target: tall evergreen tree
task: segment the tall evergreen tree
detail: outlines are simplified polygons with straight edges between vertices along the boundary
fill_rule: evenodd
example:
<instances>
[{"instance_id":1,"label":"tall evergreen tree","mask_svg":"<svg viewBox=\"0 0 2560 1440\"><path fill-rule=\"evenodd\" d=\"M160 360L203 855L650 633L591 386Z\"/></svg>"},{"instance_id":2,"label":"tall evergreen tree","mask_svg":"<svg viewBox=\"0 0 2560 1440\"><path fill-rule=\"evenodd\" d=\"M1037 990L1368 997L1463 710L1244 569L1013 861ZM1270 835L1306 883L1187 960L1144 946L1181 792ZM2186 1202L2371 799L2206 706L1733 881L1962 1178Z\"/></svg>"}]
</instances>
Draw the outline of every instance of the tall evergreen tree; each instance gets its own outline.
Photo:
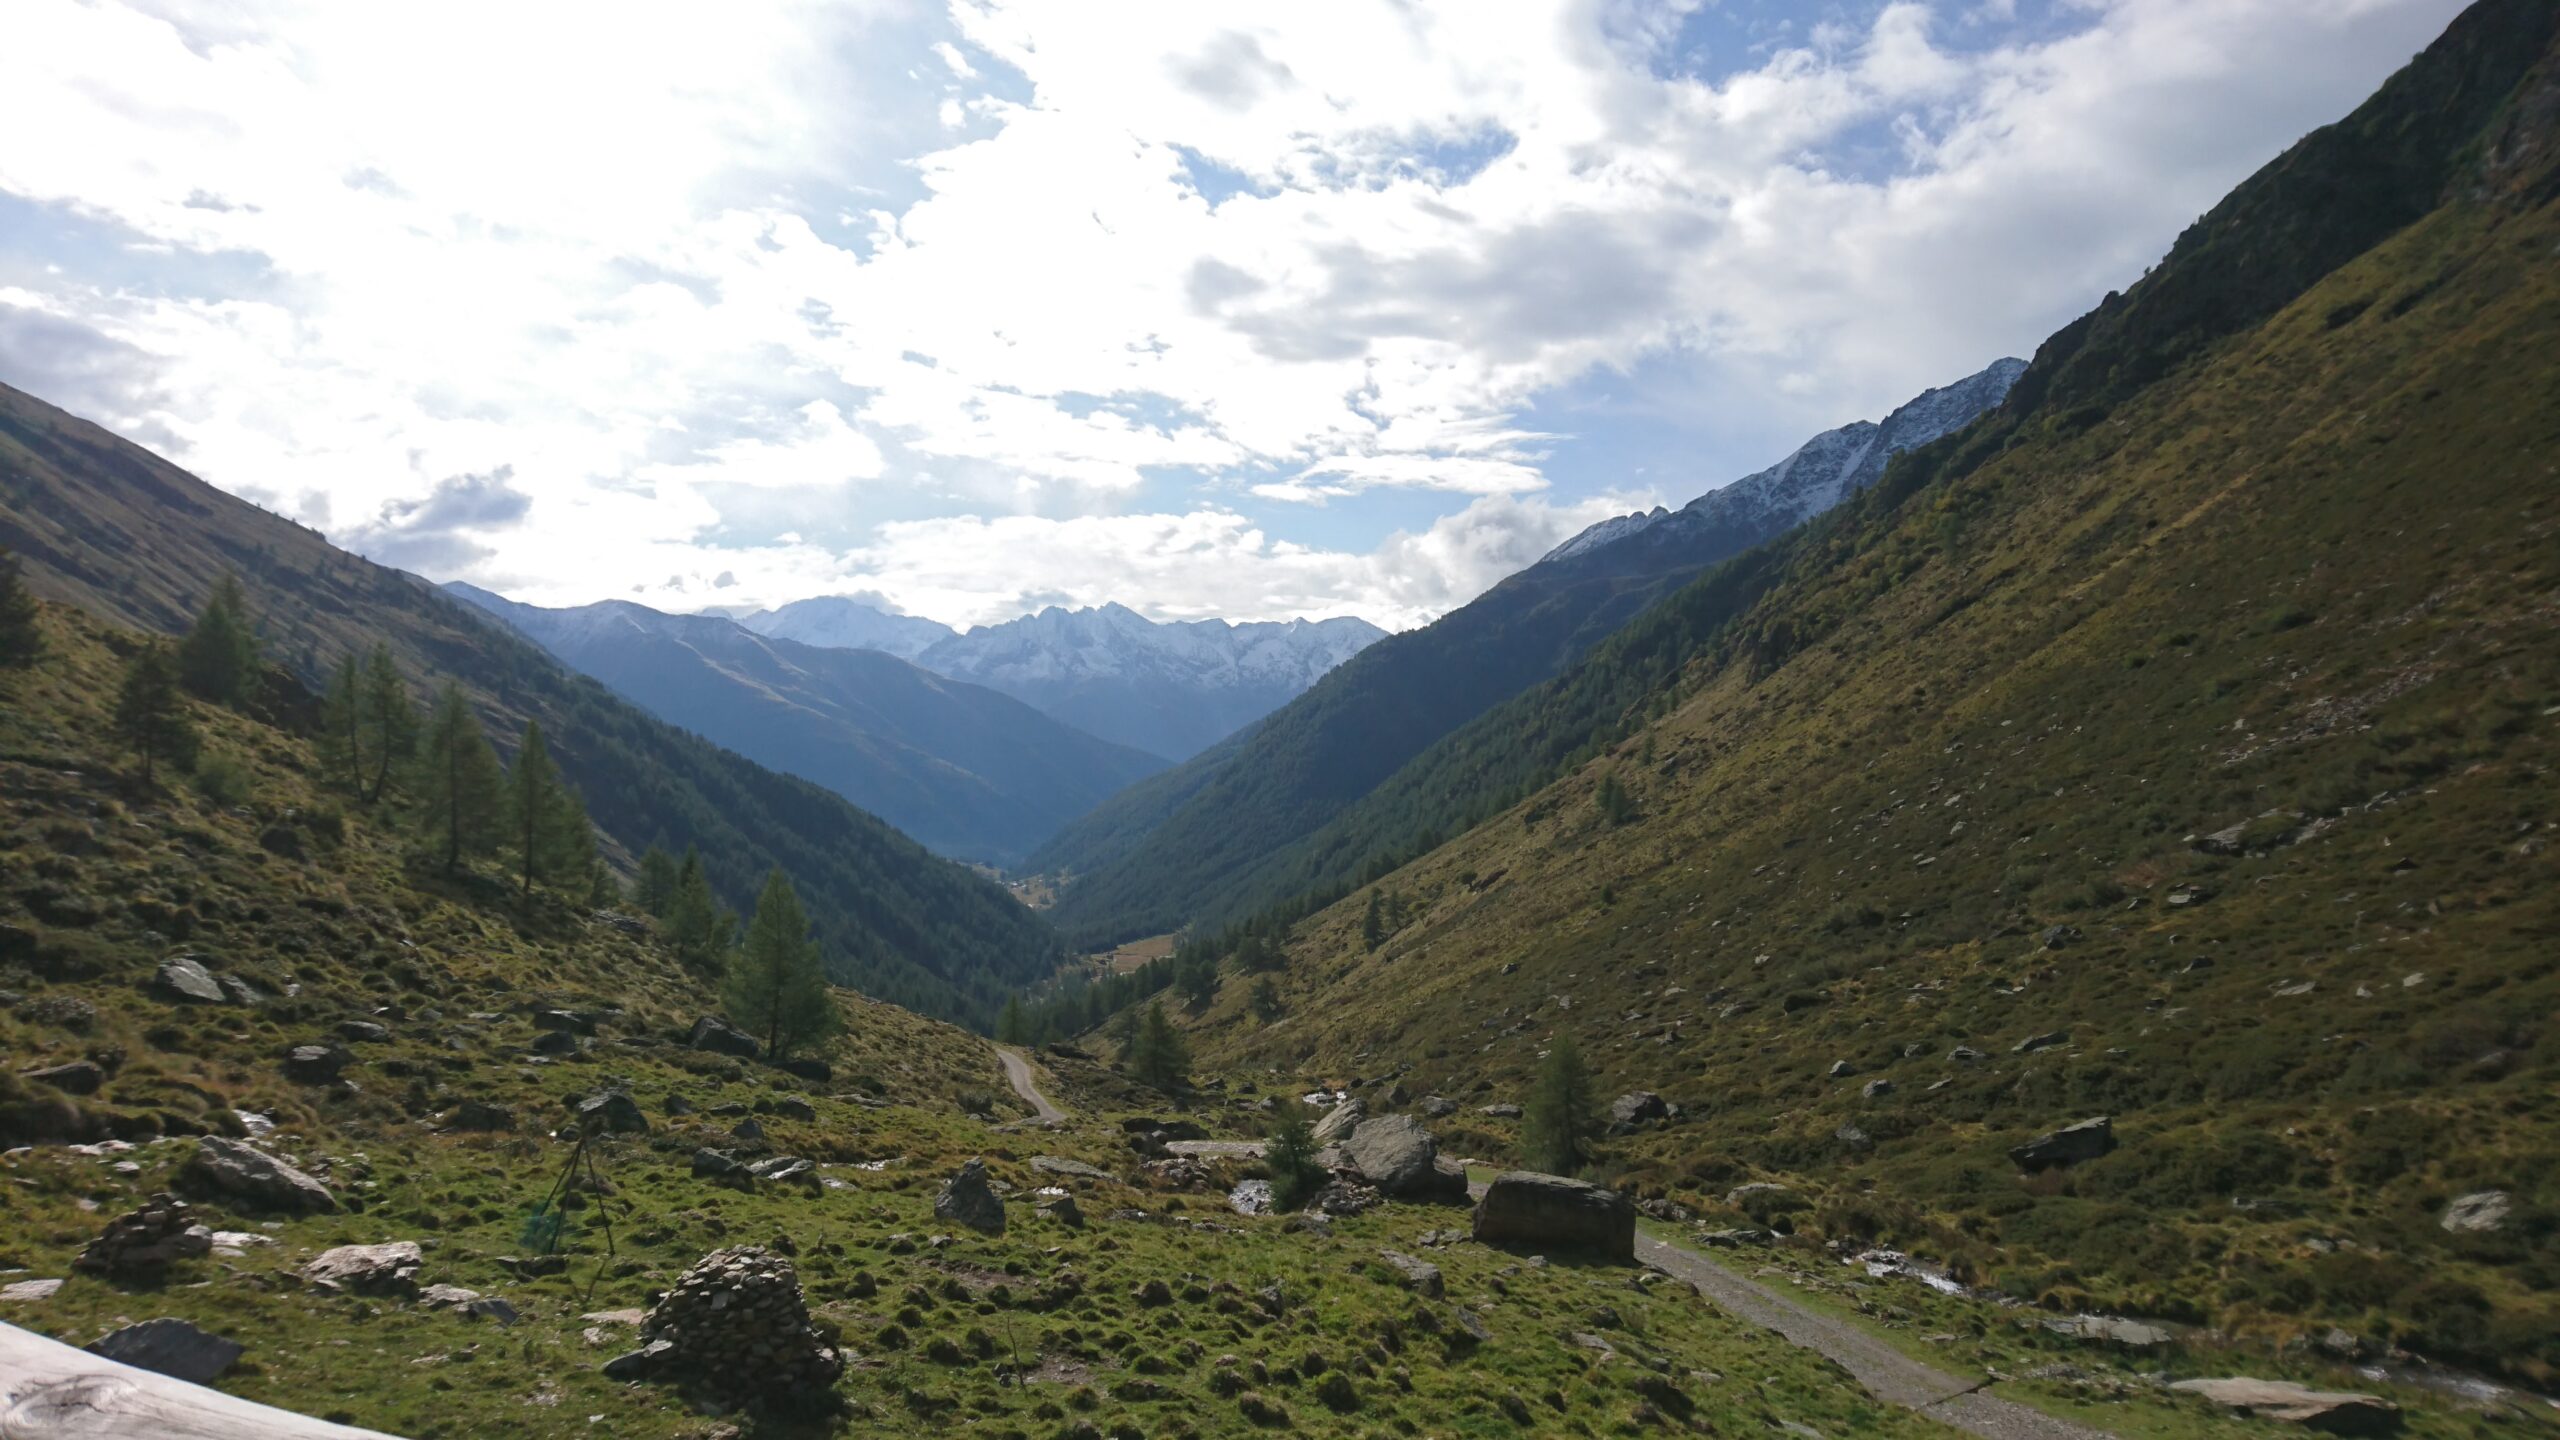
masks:
<instances>
[{"instance_id":1,"label":"tall evergreen tree","mask_svg":"<svg viewBox=\"0 0 2560 1440\"><path fill-rule=\"evenodd\" d=\"M1256 1019L1267 1025L1276 1020L1283 1014L1283 1005L1276 985L1268 975L1257 978L1250 992L1249 1005Z\"/></svg>"},{"instance_id":2,"label":"tall evergreen tree","mask_svg":"<svg viewBox=\"0 0 2560 1440\"><path fill-rule=\"evenodd\" d=\"M505 815L505 775L476 715L457 685L448 683L439 695L420 756L417 781L427 833L442 852L446 871L457 871L465 861L494 849Z\"/></svg>"},{"instance_id":3,"label":"tall evergreen tree","mask_svg":"<svg viewBox=\"0 0 2560 1440\"><path fill-rule=\"evenodd\" d=\"M1178 967L1177 985L1188 1005L1195 1011L1205 1007L1215 999L1220 983L1220 974L1217 956L1204 950L1186 957Z\"/></svg>"},{"instance_id":4,"label":"tall evergreen tree","mask_svg":"<svg viewBox=\"0 0 2560 1440\"><path fill-rule=\"evenodd\" d=\"M1171 1023L1160 1000L1151 1000L1138 1021L1127 1055L1130 1074L1142 1083L1169 1094L1187 1086L1190 1055L1186 1038Z\"/></svg>"},{"instance_id":5,"label":"tall evergreen tree","mask_svg":"<svg viewBox=\"0 0 2560 1440\"><path fill-rule=\"evenodd\" d=\"M589 869L594 855L590 830L580 801L567 789L548 753L538 722L528 721L515 766L507 779L506 812L507 842L515 853L522 891L529 894L537 883L575 880L583 886L591 880Z\"/></svg>"},{"instance_id":6,"label":"tall evergreen tree","mask_svg":"<svg viewBox=\"0 0 2560 1440\"><path fill-rule=\"evenodd\" d=\"M333 673L322 701L321 726L318 747L326 780L360 799L364 796L367 768L362 741L362 672L358 659L350 652Z\"/></svg>"},{"instance_id":7,"label":"tall evergreen tree","mask_svg":"<svg viewBox=\"0 0 2560 1440\"><path fill-rule=\"evenodd\" d=\"M217 704L237 707L253 695L259 663L259 648L245 595L236 576L226 572L177 650L176 661L180 680L192 693Z\"/></svg>"},{"instance_id":8,"label":"tall evergreen tree","mask_svg":"<svg viewBox=\"0 0 2560 1440\"><path fill-rule=\"evenodd\" d=\"M679 963L695 973L709 975L721 973L726 964L736 927L736 917L719 906L696 852L688 848L663 920L665 935Z\"/></svg>"},{"instance_id":9,"label":"tall evergreen tree","mask_svg":"<svg viewBox=\"0 0 2560 1440\"><path fill-rule=\"evenodd\" d=\"M372 774L360 787L359 799L368 804L379 802L402 769L415 754L418 742L418 719L415 703L393 660L388 644L378 642L366 659L358 694L359 726Z\"/></svg>"},{"instance_id":10,"label":"tall evergreen tree","mask_svg":"<svg viewBox=\"0 0 2560 1440\"><path fill-rule=\"evenodd\" d=\"M788 877L777 867L769 875L740 948L731 956L722 994L724 1008L739 1025L764 1037L768 1056L777 1060L796 1048L833 1035L841 1026L841 1014L825 976L818 945L810 938L807 920Z\"/></svg>"},{"instance_id":11,"label":"tall evergreen tree","mask_svg":"<svg viewBox=\"0 0 2560 1440\"><path fill-rule=\"evenodd\" d=\"M1362 925L1362 937L1364 948L1373 951L1379 948L1389 933L1386 926L1381 893L1374 888L1370 891Z\"/></svg>"},{"instance_id":12,"label":"tall evergreen tree","mask_svg":"<svg viewBox=\"0 0 2560 1440\"><path fill-rule=\"evenodd\" d=\"M159 762L182 762L192 754L197 739L180 690L175 662L166 645L149 642L129 660L121 681L111 723L116 737L141 761L141 780L146 791L154 786Z\"/></svg>"},{"instance_id":13,"label":"tall evergreen tree","mask_svg":"<svg viewBox=\"0 0 2560 1440\"><path fill-rule=\"evenodd\" d=\"M17 668L29 665L42 656L45 646L38 625L38 609L34 598L26 586L16 556L0 549L0 668Z\"/></svg>"},{"instance_id":14,"label":"tall evergreen tree","mask_svg":"<svg viewBox=\"0 0 2560 1440\"><path fill-rule=\"evenodd\" d=\"M647 914L664 919L674 896L679 874L676 861L660 845L652 844L640 858L633 899Z\"/></svg>"},{"instance_id":15,"label":"tall evergreen tree","mask_svg":"<svg viewBox=\"0 0 2560 1440\"><path fill-rule=\"evenodd\" d=\"M1588 1161L1591 1142L1599 1135L1598 1109L1589 1072L1570 1033L1559 1032L1552 1040L1547 1057L1540 1068L1522 1118L1521 1141L1526 1163L1534 1170L1559 1175L1576 1175Z\"/></svg>"},{"instance_id":16,"label":"tall evergreen tree","mask_svg":"<svg viewBox=\"0 0 2560 1440\"><path fill-rule=\"evenodd\" d=\"M1010 995L1000 1013L996 1027L996 1040L1008 1044L1023 1044L1029 1038L1026 1014L1019 995Z\"/></svg>"},{"instance_id":17,"label":"tall evergreen tree","mask_svg":"<svg viewBox=\"0 0 2560 1440\"><path fill-rule=\"evenodd\" d=\"M1265 1156L1275 1208L1284 1212L1299 1209L1325 1182L1325 1168L1316 1161L1317 1147L1303 1103L1285 1096L1278 1104L1271 1129L1266 1136Z\"/></svg>"}]
</instances>

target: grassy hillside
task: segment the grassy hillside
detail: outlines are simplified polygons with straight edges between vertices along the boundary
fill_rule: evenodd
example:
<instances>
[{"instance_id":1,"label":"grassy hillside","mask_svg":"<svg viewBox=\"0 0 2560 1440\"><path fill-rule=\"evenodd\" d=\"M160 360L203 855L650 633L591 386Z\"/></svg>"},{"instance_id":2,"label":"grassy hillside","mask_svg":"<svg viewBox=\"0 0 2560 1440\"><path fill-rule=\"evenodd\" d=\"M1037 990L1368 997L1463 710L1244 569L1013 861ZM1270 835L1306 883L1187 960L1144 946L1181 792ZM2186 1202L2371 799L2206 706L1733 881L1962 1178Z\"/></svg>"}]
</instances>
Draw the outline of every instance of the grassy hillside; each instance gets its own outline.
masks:
<instances>
[{"instance_id":1,"label":"grassy hillside","mask_svg":"<svg viewBox=\"0 0 2560 1440\"><path fill-rule=\"evenodd\" d=\"M2010 407L1788 543L1706 578L1526 703L1511 725L1519 751L1603 749L1499 816L1382 880L1408 920L1373 953L1361 941L1366 891L1298 926L1276 1023L1250 1017L1237 978L1196 1022L1206 1056L1356 1075L1409 1063L1408 1090L1517 1101L1549 1035L1573 1029L1612 1086L1660 1089L1685 1117L1610 1142L1607 1163L1632 1184L1741 1224L1723 1197L1746 1180L1790 1186L1793 1227L1913 1246L2027 1298L2183 1318L2279 1339L2332 1327L2546 1380L2560 1373L2560 1101L2560 875L2553 849L2560 712L2560 229L2552 4L2482 4L2355 117L2303 144L2209 215L2154 275L2048 345ZM2004 1153L2042 1130L2109 1113L2124 1144L2106 1159L2025 1180ZM2454 1196L2506 1189L2515 1214L2497 1233L2453 1233L2438 1220ZM1514 1139L1500 1122L1475 1121L1462 1140L1496 1154Z\"/></svg>"},{"instance_id":2,"label":"grassy hillside","mask_svg":"<svg viewBox=\"0 0 2560 1440\"><path fill-rule=\"evenodd\" d=\"M510 746L526 719L539 719L562 768L582 792L598 828L630 856L652 843L699 846L715 886L731 906L749 907L766 871L778 864L793 876L839 979L924 1012L985 1023L1007 990L1046 974L1058 949L1048 928L993 884L941 859L820 787L767 770L656 719L557 662L520 636L414 578L334 549L318 534L221 492L147 452L24 394L0 385L0 544L19 554L35 591L139 628L180 631L224 570L237 571L262 622L268 654L311 680L350 648L388 642L408 675L423 685L455 679L478 698L493 736Z\"/></svg>"},{"instance_id":3,"label":"grassy hillside","mask_svg":"<svg viewBox=\"0 0 2560 1440\"><path fill-rule=\"evenodd\" d=\"M877 1434L1314 1434L1594 1434L1662 1415L1723 1434L1789 1422L1831 1434L1948 1435L1933 1422L1875 1403L1836 1369L1623 1267L1546 1266L1483 1247L1424 1248L1422 1234L1460 1222L1454 1210L1389 1205L1316 1232L1225 1211L1226 1164L1187 1189L1141 1171L1122 1131L1138 1095L1086 1065L1051 1060L1040 1083L1077 1113L1065 1130L1025 1129L984 1041L853 995L827 1083L685 1048L678 1037L711 1000L647 934L487 882L443 883L404 864L402 835L333 814L300 741L237 716L205 712L208 751L242 770L247 789L217 804L187 784L145 796L94 743L127 634L58 608L45 619L54 652L37 670L0 677L0 1044L0 1272L65 1282L50 1297L0 1300L0 1320L78 1343L145 1315L185 1318L249 1347L220 1389L409 1436L630 1436ZM791 1252L819 1327L849 1351L841 1418L802 1424L699 1407L674 1387L614 1383L599 1368L636 1343L627 1318L707 1250L750 1242ZM527 1271L527 1216L563 1163L564 1100L624 1088L653 1128L600 1142L614 1256L591 1198L575 1208L566 1273ZM239 1251L180 1261L161 1282L115 1282L69 1269L104 1224L162 1188L183 1191ZM189 1133L254 1131L336 1189L340 1213L280 1217L186 1187ZM506 1327L403 1297L330 1294L297 1274L325 1246L419 1241L424 1285L459 1285L508 1302L521 1316ZM935 1219L934 1190L970 1154L1014 1193L1008 1233L989 1238ZM690 1173L696 1146L817 1160L820 1186L728 1189ZM150 988L159 958L180 951L255 988L256 1003L180 1006ZM388 1038L349 1041L345 1085L298 1084L281 1073L287 1047L334 1038L345 1020L384 1025ZM576 1054L534 1054L537 1010L585 1011L597 1035ZM1434 1256L1447 1293L1422 1296L1377 1256L1384 1245ZM13 1072L88 1059L105 1073L96 1094L75 1095ZM1080 1225L1035 1212L1029 1191L1064 1184L1079 1197ZM467 1101L511 1110L496 1130L464 1131L446 1122ZM1060 1177L1030 1164L1040 1154L1082 1162L1094 1174ZM738 1141L727 1105L760 1121L765 1140ZM1598 1326L1606 1354L1572 1339Z\"/></svg>"}]
</instances>

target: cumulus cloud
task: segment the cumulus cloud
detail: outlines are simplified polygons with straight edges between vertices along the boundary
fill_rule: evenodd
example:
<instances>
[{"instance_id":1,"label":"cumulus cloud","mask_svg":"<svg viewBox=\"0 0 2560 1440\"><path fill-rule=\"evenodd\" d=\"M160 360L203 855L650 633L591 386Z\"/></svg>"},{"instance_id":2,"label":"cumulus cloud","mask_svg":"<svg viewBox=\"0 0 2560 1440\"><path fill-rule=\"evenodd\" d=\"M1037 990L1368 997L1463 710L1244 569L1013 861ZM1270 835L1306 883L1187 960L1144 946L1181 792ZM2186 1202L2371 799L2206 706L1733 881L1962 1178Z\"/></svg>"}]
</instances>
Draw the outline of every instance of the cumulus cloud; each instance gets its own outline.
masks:
<instances>
[{"instance_id":1,"label":"cumulus cloud","mask_svg":"<svg viewBox=\"0 0 2560 1440\"><path fill-rule=\"evenodd\" d=\"M503 466L490 473L452 476L440 481L423 497L386 503L374 519L352 531L348 538L354 547L382 564L428 572L462 571L496 552L487 537L517 527L531 511L533 498L513 485L513 467Z\"/></svg>"}]
</instances>

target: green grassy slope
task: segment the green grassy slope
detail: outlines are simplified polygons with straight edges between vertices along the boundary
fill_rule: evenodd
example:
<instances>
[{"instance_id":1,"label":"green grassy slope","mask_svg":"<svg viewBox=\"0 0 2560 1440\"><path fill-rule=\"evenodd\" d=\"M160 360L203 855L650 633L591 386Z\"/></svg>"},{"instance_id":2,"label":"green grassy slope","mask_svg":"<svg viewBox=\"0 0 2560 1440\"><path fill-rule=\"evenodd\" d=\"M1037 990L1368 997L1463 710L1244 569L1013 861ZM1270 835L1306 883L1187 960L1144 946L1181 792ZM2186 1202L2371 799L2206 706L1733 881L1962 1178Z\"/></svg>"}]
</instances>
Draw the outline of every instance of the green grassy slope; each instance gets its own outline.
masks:
<instances>
[{"instance_id":1,"label":"green grassy slope","mask_svg":"<svg viewBox=\"0 0 2560 1440\"><path fill-rule=\"evenodd\" d=\"M1058 950L1050 930L996 886L947 862L815 784L774 773L651 717L593 681L574 674L513 631L413 578L334 549L318 534L216 490L148 452L15 390L0 385L0 543L20 555L34 590L140 628L180 631L224 570L237 570L263 623L268 653L310 681L348 649L386 641L416 681L458 680L479 698L494 737L509 746L527 718L539 719L562 768L582 792L597 826L629 856L654 843L699 846L716 887L733 907L749 907L767 870L778 864L792 875L840 979L929 1014L989 1022L1007 990L1046 974Z\"/></svg>"},{"instance_id":2,"label":"green grassy slope","mask_svg":"<svg viewBox=\"0 0 2560 1440\"><path fill-rule=\"evenodd\" d=\"M2356 118L2304 144L2215 212L2156 275L2047 347L2042 395L1927 453L1799 540L1701 582L1547 691L1536 722L1604 753L1380 884L1409 902L1410 923L1370 953L1359 895L1299 926L1276 1024L1249 1019L1238 978L1196 1022L1210 1060L1366 1072L1401 1059L1412 1091L1518 1100L1547 1035L1572 1028L1613 1085L1654 1087L1689 1108L1684 1121L1611 1143L1627 1181L1719 1214L1733 1184L1764 1177L1795 1187L1809 1232L1908 1243L2029 1297L2184 1317L2277 1337L2330 1326L2544 1378L2560 1372L2559 1161L2560 874L2553 850L2560 710L2560 254L2552 4L2483 4ZM2126 1143L2109 1159L2024 1182L2003 1152L2043 1129L2104 1112ZM2373 177L2450 200L2407 226L2340 204L2318 237L2297 230L2295 206L2333 201ZM2510 1190L2517 1215L2496 1235L2454 1235L2436 1223L2451 1196ZM1611 775L1635 802L1622 824L1594 803ZM2412 136L2434 150L2433 181L2392 154ZM1509 1132L1484 1121L1461 1139L1498 1152ZM2210 324L2180 296L2226 294Z\"/></svg>"}]
</instances>

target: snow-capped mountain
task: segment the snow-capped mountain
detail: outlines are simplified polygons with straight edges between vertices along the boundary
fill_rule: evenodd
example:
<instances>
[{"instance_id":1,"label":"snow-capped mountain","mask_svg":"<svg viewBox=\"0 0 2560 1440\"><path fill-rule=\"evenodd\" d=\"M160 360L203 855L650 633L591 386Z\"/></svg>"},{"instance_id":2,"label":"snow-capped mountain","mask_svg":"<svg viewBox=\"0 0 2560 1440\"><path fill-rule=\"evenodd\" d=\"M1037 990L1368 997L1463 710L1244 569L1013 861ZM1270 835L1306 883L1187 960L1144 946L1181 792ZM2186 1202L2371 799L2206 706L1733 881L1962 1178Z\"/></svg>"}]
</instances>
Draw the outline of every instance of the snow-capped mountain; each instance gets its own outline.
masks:
<instances>
[{"instance_id":1,"label":"snow-capped mountain","mask_svg":"<svg viewBox=\"0 0 2560 1440\"><path fill-rule=\"evenodd\" d=\"M735 616L736 622L761 635L827 648L877 650L912 661L929 647L954 635L952 628L927 618L892 614L849 597L823 596L791 602L771 609L753 611Z\"/></svg>"},{"instance_id":2,"label":"snow-capped mountain","mask_svg":"<svg viewBox=\"0 0 2560 1440\"><path fill-rule=\"evenodd\" d=\"M1058 607L942 640L919 654L915 662L942 675L999 690L1092 734L1176 760L1186 758L1299 695L1327 672L1386 634L1360 618L1237 623L1220 620L1154 622L1119 604L1070 611Z\"/></svg>"},{"instance_id":3,"label":"snow-capped mountain","mask_svg":"<svg viewBox=\"0 0 2560 1440\"><path fill-rule=\"evenodd\" d=\"M1678 511L1652 510L1602 521L1560 545L1541 560L1540 565L1585 561L1639 541L1647 548L1690 549L1709 539L1737 539L1735 550L1787 531L1825 512L1882 476L1890 456L1950 434L2001 402L2027 366L2023 359L2003 358L1975 375L1917 396L1878 422L1860 421L1817 435L1776 465L1704 494Z\"/></svg>"}]
</instances>

